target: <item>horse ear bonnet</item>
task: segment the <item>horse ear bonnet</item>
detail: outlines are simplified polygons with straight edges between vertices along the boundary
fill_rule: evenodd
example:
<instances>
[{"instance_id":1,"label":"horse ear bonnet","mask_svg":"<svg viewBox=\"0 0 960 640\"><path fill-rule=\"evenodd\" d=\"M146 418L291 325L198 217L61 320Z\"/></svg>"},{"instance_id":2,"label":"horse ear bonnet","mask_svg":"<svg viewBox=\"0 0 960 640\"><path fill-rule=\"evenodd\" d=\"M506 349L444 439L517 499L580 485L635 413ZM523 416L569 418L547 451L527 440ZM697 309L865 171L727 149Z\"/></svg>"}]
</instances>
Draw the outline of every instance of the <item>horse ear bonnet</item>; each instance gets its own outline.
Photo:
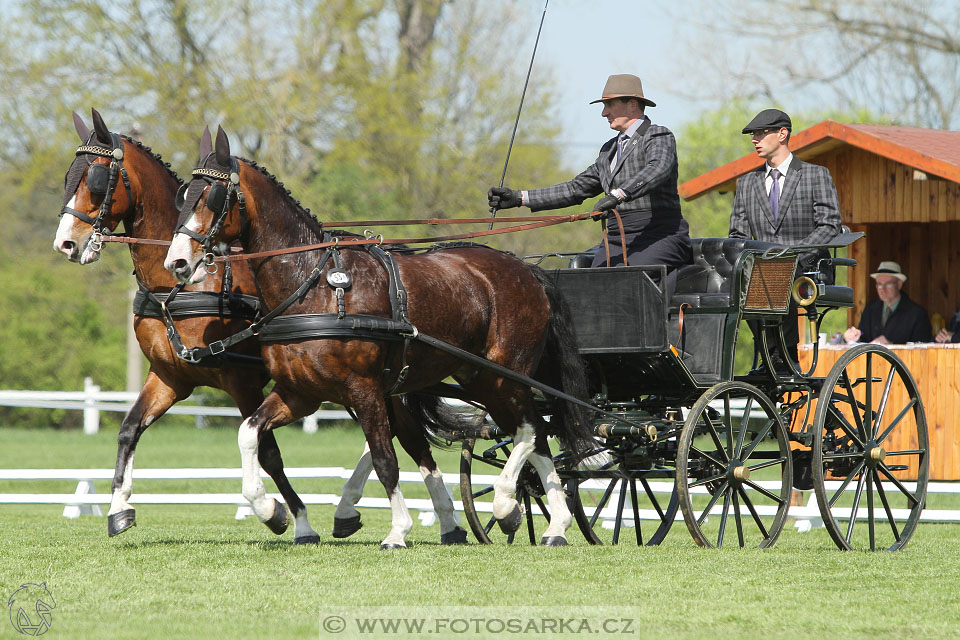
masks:
<instances>
[{"instance_id":1,"label":"horse ear bonnet","mask_svg":"<svg viewBox=\"0 0 960 640\"><path fill-rule=\"evenodd\" d=\"M74 196L85 173L88 172L88 188L90 184L90 176L88 170L88 165L92 170L92 166L88 164L86 154L81 154L76 157L65 175L63 206L66 206ZM101 147L109 151L109 147L100 143L96 136L95 132L91 132L85 142L85 145ZM101 193L105 193L106 189L106 180L103 181L104 187ZM107 167L103 168L108 171Z\"/></svg>"},{"instance_id":2,"label":"horse ear bonnet","mask_svg":"<svg viewBox=\"0 0 960 640\"><path fill-rule=\"evenodd\" d=\"M87 186L90 192L97 195L104 195L107 193L109 178L109 169L106 165L100 164L91 164L87 172Z\"/></svg>"}]
</instances>

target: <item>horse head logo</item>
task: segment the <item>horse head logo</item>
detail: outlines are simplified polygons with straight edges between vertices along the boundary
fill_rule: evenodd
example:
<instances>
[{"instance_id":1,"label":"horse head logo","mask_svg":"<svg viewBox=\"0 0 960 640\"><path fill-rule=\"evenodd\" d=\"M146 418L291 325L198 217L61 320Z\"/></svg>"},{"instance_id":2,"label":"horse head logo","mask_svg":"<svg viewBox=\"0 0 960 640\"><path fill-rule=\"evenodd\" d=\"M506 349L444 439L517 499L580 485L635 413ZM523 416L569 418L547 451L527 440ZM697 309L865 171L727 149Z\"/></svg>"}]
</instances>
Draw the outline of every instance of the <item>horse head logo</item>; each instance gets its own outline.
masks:
<instances>
[{"instance_id":1,"label":"horse head logo","mask_svg":"<svg viewBox=\"0 0 960 640\"><path fill-rule=\"evenodd\" d=\"M52 624L53 616L51 612L56 606L53 596L44 583L39 584L25 583L11 595L8 601L9 616L12 625L19 633L30 636L39 636L47 632Z\"/></svg>"}]
</instances>

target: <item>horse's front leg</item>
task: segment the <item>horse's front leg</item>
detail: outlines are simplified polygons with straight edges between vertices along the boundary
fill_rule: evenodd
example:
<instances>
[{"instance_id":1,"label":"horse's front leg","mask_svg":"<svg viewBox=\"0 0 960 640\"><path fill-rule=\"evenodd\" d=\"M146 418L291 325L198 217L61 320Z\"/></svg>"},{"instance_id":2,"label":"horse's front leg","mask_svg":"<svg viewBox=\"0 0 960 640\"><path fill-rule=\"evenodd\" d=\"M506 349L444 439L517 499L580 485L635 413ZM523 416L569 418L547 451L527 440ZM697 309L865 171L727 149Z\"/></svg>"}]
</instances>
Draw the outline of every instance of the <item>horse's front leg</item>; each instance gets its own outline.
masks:
<instances>
[{"instance_id":1,"label":"horse's front leg","mask_svg":"<svg viewBox=\"0 0 960 640\"><path fill-rule=\"evenodd\" d=\"M391 549L406 548L405 537L412 528L412 519L407 509L399 487L399 467L392 441L392 433L385 399L374 387L351 402L363 429L369 448L374 468L389 500L392 512L392 523L391 530L381 544L381 549Z\"/></svg>"},{"instance_id":2,"label":"horse's front leg","mask_svg":"<svg viewBox=\"0 0 960 640\"><path fill-rule=\"evenodd\" d=\"M257 410L242 422L238 431L238 445L241 453L242 481L242 494L249 503L258 519L274 532L285 530L288 522L287 511L283 504L273 498L268 498L259 472L260 468L258 462L261 435L266 431L289 423L296 417L293 412L274 389Z\"/></svg>"},{"instance_id":3,"label":"horse's front leg","mask_svg":"<svg viewBox=\"0 0 960 640\"><path fill-rule=\"evenodd\" d=\"M140 393L131 409L124 418L118 436L118 447L111 501L107 521L109 536L115 536L136 525L135 510L129 503L132 492L133 469L136 446L142 434L154 421L160 417L179 399L188 395L192 389L181 390L179 394L151 370Z\"/></svg>"}]
</instances>

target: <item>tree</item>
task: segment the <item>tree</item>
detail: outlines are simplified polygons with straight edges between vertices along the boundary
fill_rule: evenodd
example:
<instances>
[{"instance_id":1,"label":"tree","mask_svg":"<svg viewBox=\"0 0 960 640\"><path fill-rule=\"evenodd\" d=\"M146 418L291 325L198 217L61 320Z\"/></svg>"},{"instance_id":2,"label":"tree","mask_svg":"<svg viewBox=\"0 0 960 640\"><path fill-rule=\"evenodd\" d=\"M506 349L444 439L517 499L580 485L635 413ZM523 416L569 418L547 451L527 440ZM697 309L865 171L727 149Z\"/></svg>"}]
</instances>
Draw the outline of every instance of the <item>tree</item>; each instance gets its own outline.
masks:
<instances>
[{"instance_id":1,"label":"tree","mask_svg":"<svg viewBox=\"0 0 960 640\"><path fill-rule=\"evenodd\" d=\"M889 120L902 124L950 129L960 123L960 16L953 2L942 0L864 0L856 3L839 0L804 0L773 5L762 0L722 0L705 6L695 30L697 42L691 44L694 51L707 52L698 73L689 71L679 76L688 78L701 99L705 88L714 100L736 95L754 101L774 102L788 98L812 108L814 100L827 99L835 109L851 110L865 106ZM731 50L730 43L734 41L742 53Z\"/></svg>"}]
</instances>

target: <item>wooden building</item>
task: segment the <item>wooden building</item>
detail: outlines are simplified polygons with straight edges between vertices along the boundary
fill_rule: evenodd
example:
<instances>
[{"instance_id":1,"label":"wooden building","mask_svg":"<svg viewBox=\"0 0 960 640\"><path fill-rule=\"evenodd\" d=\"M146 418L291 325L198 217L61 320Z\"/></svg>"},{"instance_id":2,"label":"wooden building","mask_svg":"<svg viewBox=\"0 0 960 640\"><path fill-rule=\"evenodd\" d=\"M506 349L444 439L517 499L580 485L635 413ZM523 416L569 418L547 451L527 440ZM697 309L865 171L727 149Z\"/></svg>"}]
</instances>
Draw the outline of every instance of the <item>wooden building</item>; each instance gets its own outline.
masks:
<instances>
[{"instance_id":1,"label":"wooden building","mask_svg":"<svg viewBox=\"0 0 960 640\"><path fill-rule=\"evenodd\" d=\"M866 236L851 247L849 256L857 260L858 266L849 270L849 283L855 290L855 308L849 311L848 324L855 325L865 304L876 296L870 275L883 259L898 261L908 278L903 289L932 315L938 313L948 321L960 307L960 132L881 125L849 124L827 120L791 136L790 148L799 159L828 167L836 184L843 223L855 231L864 231ZM926 410L931 441L931 479L960 480L960 424L957 420L960 388L960 349L939 346L926 349L899 350L918 383ZM712 191L734 192L738 177L761 166L764 161L752 153L692 179L679 187L680 195L688 201ZM824 374L843 351L822 350L817 374Z\"/></svg>"}]
</instances>

